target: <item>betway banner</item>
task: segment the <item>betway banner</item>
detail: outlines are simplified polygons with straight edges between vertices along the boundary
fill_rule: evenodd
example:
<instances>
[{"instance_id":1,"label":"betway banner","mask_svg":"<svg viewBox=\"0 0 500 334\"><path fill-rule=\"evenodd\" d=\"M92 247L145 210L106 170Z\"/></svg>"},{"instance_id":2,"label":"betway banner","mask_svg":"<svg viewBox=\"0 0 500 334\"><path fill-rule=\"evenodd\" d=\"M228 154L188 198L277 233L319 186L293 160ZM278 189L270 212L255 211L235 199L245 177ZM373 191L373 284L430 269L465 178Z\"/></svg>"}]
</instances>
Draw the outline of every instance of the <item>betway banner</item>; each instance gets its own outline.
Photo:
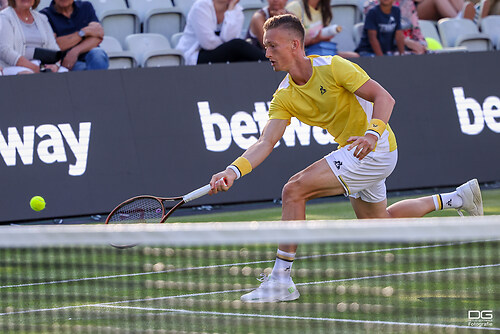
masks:
<instances>
[{"instance_id":1,"label":"betway banner","mask_svg":"<svg viewBox=\"0 0 500 334\"><path fill-rule=\"evenodd\" d=\"M266 122L269 102L284 73L274 73L268 63L246 63L167 68L121 70L11 77L0 77L0 222L19 221L51 217L61 217L109 212L117 203L138 194L152 194L162 196L181 195L208 183L211 175L225 167L256 141ZM387 182L389 190L458 185L474 176L483 182L500 180L499 164L500 140L500 70L497 52L481 53L373 58L356 60L372 78L381 83L395 98L397 102L390 122L397 136L399 151L398 166ZM269 200L280 197L282 187L289 177L335 149L333 138L321 129L309 126L293 119L271 156L258 168L240 180L229 193L199 198L193 205ZM39 194L47 200L47 209L37 213L29 209L29 198Z\"/></svg>"}]
</instances>

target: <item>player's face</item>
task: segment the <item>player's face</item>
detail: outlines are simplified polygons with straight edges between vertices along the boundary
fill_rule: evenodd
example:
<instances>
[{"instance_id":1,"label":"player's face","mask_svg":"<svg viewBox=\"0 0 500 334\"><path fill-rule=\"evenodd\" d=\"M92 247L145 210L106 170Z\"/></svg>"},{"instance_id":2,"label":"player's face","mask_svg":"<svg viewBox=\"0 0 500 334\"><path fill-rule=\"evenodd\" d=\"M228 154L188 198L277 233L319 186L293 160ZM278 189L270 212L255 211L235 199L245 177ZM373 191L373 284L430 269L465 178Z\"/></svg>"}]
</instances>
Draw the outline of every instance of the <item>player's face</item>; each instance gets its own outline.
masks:
<instances>
[{"instance_id":1,"label":"player's face","mask_svg":"<svg viewBox=\"0 0 500 334\"><path fill-rule=\"evenodd\" d=\"M294 59L292 50L292 46L293 40L291 37L289 32L284 29L278 28L267 30L264 34L264 45L266 52L266 56L270 61L272 66L275 71L288 71Z\"/></svg>"}]
</instances>

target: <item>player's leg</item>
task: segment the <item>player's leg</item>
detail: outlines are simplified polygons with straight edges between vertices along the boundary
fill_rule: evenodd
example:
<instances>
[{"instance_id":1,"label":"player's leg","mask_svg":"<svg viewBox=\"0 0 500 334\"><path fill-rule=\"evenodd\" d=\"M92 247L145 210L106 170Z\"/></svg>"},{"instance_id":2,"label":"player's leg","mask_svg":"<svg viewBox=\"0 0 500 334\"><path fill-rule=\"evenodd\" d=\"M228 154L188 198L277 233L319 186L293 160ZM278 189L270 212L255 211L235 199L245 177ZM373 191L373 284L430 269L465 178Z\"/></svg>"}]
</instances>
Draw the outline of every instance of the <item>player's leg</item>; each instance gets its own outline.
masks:
<instances>
[{"instance_id":1,"label":"player's leg","mask_svg":"<svg viewBox=\"0 0 500 334\"><path fill-rule=\"evenodd\" d=\"M407 199L397 202L385 209L386 204L386 200L375 203L365 201L369 199L366 195L382 191L376 188L380 185L375 185L361 193L363 197L357 198L351 197L351 203L358 218L403 218L422 217L431 212L446 209L457 209L460 215L462 210L466 211L469 215L474 216L483 215L483 209L481 192L477 180L473 179L456 188L453 192L437 194L429 196L412 199ZM385 184L383 190L385 192Z\"/></svg>"},{"instance_id":2,"label":"player's leg","mask_svg":"<svg viewBox=\"0 0 500 334\"><path fill-rule=\"evenodd\" d=\"M398 218L421 217L434 210L434 204L431 196L421 198L404 200L396 203L387 208L387 200L385 199L377 203L368 202L360 198L350 197L351 204L355 212L358 219L377 218Z\"/></svg>"},{"instance_id":3,"label":"player's leg","mask_svg":"<svg viewBox=\"0 0 500 334\"><path fill-rule=\"evenodd\" d=\"M306 202L312 199L317 198L342 194L345 192L344 188L335 176L326 160L323 158L291 177L284 187L282 193L282 220L303 220L306 218L305 213Z\"/></svg>"},{"instance_id":4,"label":"player's leg","mask_svg":"<svg viewBox=\"0 0 500 334\"><path fill-rule=\"evenodd\" d=\"M343 187L335 176L331 168L325 159L321 159L295 175L291 178L283 188L282 197L282 220L304 220L306 202L310 199L341 194L345 192ZM281 244L278 248L277 255L273 269L270 276L263 278L262 283L256 290L242 296L241 300L247 302L272 302L293 300L299 298L300 295L295 286L291 278L291 272L292 266L295 256L297 245Z\"/></svg>"}]
</instances>

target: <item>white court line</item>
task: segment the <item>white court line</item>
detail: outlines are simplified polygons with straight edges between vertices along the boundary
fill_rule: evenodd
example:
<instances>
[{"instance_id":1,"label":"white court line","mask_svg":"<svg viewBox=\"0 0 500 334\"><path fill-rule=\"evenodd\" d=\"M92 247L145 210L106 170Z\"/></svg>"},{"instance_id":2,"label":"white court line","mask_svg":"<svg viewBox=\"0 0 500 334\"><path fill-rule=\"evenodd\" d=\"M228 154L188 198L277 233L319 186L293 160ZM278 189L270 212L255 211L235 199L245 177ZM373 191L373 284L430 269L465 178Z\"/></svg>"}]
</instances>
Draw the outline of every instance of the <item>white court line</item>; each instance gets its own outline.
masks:
<instances>
[{"instance_id":1,"label":"white court line","mask_svg":"<svg viewBox=\"0 0 500 334\"><path fill-rule=\"evenodd\" d=\"M182 309L174 309L154 308L142 307L99 305L93 305L97 307L103 307L125 309L130 309L150 311L176 312L190 314L197 314L221 316L235 316L240 317L265 318L295 320L311 320L318 321L337 322L356 323L371 324L392 325L421 326L447 328L471 329L500 330L500 328L488 327L478 327L458 325L433 324L431 323L414 323L402 322L380 321L360 320L348 319L343 319L316 317L310 317L292 316L280 315L258 314L216 312L210 311L194 311Z\"/></svg>"},{"instance_id":2,"label":"white court line","mask_svg":"<svg viewBox=\"0 0 500 334\"><path fill-rule=\"evenodd\" d=\"M52 308L28 310L0 313L0 316L5 315L29 313L48 311L54 311L73 308L84 307L95 307L97 306L102 307L105 305L111 305L125 303L141 302L179 298L203 296L221 294L227 293L244 292L253 290L255 288L250 288L246 289L239 289L219 291L196 293L161 297L137 299L132 300L118 301L103 303L68 306ZM386 277L393 277L407 275L414 275L448 271L475 269L500 266L500 262L499 264L495 264L472 266L440 269L420 271L399 273L381 275L350 278L339 279L335 280L301 283L295 284L299 286L330 283L346 281L350 281L363 280Z\"/></svg>"},{"instance_id":3,"label":"white court line","mask_svg":"<svg viewBox=\"0 0 500 334\"><path fill-rule=\"evenodd\" d=\"M126 274L109 275L103 276L78 278L72 279L52 281L9 285L0 286L0 289L24 287L32 286L45 285L59 284L86 281L116 278L142 276L146 275L159 274L197 270L226 267L274 262L276 260L268 260L245 262L226 264L206 266L191 267L165 270L161 271ZM431 248L451 246L474 243L497 241L500 239L491 239L487 240L483 240L447 243L443 244L406 247L393 248L372 250L362 251L346 252L327 254L316 255L297 257L296 260L300 260L323 257L361 254L365 254L382 252L393 251Z\"/></svg>"}]
</instances>

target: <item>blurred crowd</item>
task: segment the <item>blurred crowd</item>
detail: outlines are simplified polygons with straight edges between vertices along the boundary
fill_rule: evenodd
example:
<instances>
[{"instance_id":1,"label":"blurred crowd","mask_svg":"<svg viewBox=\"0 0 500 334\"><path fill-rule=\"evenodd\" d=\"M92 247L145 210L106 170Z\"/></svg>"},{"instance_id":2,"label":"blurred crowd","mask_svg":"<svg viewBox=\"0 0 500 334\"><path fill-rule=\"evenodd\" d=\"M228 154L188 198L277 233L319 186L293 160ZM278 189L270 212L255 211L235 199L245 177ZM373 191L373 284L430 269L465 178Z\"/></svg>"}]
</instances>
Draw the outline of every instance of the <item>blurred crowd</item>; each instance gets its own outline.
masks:
<instances>
[{"instance_id":1,"label":"blurred crowd","mask_svg":"<svg viewBox=\"0 0 500 334\"><path fill-rule=\"evenodd\" d=\"M467 19L477 24L488 15L500 15L500 0L480 0L476 3L465 0L367 0L359 5L363 20L358 32L352 27L343 27L335 23L330 0L267 0L260 9L254 11L249 22L245 22L244 8L239 0L195 0L187 12L185 26L173 48L181 51L184 64L189 65L246 61L266 61L262 27L265 21L272 16L288 13L294 14L301 20L306 30L305 55L337 55L347 58L389 55L424 54L443 47L439 41L424 35L419 25L420 19L435 22L443 18L458 19ZM0 75L8 75L107 69L109 65L109 56L101 45L106 34L91 2L76 0L52 0L47 8L38 8L40 0L0 0ZM358 34L358 40L354 50L340 50L335 36L354 32Z\"/></svg>"}]
</instances>

